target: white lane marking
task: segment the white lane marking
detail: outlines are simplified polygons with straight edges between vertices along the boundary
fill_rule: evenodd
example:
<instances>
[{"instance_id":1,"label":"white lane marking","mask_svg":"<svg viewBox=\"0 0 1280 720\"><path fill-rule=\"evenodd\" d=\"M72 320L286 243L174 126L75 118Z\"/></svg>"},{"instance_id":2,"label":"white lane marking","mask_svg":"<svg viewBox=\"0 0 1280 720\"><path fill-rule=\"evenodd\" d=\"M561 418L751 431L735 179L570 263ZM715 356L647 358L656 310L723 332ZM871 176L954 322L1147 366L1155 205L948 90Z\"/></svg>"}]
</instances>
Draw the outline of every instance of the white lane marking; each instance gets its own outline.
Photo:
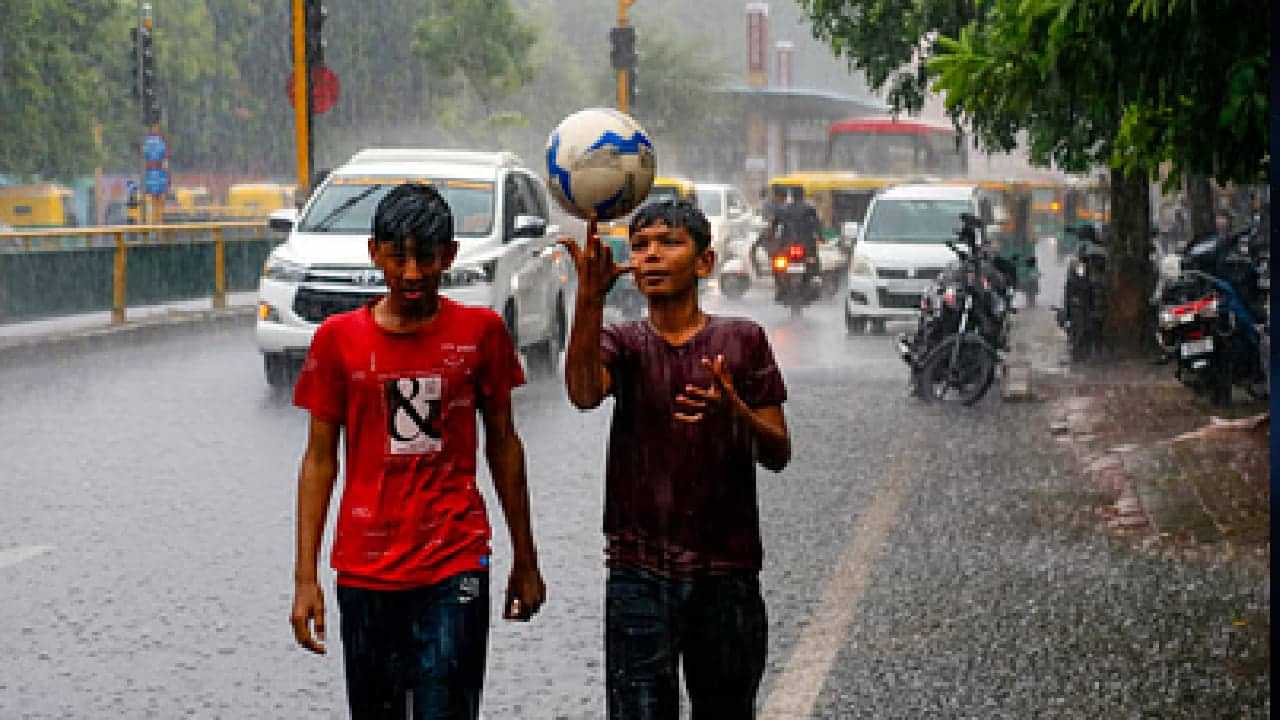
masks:
<instances>
[{"instance_id":1,"label":"white lane marking","mask_svg":"<svg viewBox=\"0 0 1280 720\"><path fill-rule=\"evenodd\" d=\"M53 546L39 545L30 545L28 546L19 546L0 549L0 568L2 568L28 560L54 550Z\"/></svg>"},{"instance_id":2,"label":"white lane marking","mask_svg":"<svg viewBox=\"0 0 1280 720\"><path fill-rule=\"evenodd\" d=\"M820 604L803 634L794 647L786 667L773 687L760 716L761 720L794 720L811 717L818 696L840 649L846 641L847 630L855 615L860 597L865 591L870 574L896 518L904 497L903 466L900 459L889 468L885 481L870 505L860 516L852 536L827 584Z\"/></svg>"}]
</instances>

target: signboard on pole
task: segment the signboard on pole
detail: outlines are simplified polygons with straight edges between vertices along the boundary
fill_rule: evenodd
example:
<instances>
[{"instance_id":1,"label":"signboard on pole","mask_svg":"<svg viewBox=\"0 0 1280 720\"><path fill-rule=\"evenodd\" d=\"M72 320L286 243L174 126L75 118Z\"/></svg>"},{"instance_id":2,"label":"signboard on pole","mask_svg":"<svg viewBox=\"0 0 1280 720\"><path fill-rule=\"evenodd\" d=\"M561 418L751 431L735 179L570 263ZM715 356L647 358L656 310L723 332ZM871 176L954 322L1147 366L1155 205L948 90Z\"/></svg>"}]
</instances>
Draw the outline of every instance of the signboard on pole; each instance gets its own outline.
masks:
<instances>
[{"instance_id":1,"label":"signboard on pole","mask_svg":"<svg viewBox=\"0 0 1280 720\"><path fill-rule=\"evenodd\" d=\"M768 4L764 2L751 2L746 5L747 21L748 84L752 87L761 88L768 85Z\"/></svg>"},{"instance_id":2,"label":"signboard on pole","mask_svg":"<svg viewBox=\"0 0 1280 720\"><path fill-rule=\"evenodd\" d=\"M165 160L167 156L167 145L163 136L157 133L150 133L145 136L142 146L144 160L149 163L154 162L161 162Z\"/></svg>"},{"instance_id":3,"label":"signboard on pole","mask_svg":"<svg viewBox=\"0 0 1280 720\"><path fill-rule=\"evenodd\" d=\"M167 192L169 185L169 174L167 169L156 167L149 167L145 170L143 179L145 191L149 194L154 195L162 195Z\"/></svg>"}]
</instances>

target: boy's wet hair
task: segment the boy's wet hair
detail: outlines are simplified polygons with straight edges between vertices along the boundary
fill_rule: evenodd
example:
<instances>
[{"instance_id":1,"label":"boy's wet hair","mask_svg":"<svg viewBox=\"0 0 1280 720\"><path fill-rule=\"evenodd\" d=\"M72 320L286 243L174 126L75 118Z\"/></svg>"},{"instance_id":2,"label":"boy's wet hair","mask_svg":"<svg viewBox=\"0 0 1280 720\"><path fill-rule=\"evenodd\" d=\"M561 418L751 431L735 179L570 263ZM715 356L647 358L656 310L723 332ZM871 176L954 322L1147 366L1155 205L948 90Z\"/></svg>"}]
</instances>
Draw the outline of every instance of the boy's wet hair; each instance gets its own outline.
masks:
<instances>
[{"instance_id":1,"label":"boy's wet hair","mask_svg":"<svg viewBox=\"0 0 1280 720\"><path fill-rule=\"evenodd\" d=\"M414 237L418 252L432 250L441 245L448 245L454 241L454 227L451 209L437 190L430 185L415 183L405 183L392 188L379 202L375 211L372 226L372 232L375 242L402 244L407 237Z\"/></svg>"},{"instance_id":2,"label":"boy's wet hair","mask_svg":"<svg viewBox=\"0 0 1280 720\"><path fill-rule=\"evenodd\" d=\"M711 241L711 233L709 221L697 206L686 200L665 199L644 205L635 214L630 222L629 231L631 235L650 226L660 222L672 229L682 228L687 231L693 240L698 252L706 250Z\"/></svg>"}]
</instances>

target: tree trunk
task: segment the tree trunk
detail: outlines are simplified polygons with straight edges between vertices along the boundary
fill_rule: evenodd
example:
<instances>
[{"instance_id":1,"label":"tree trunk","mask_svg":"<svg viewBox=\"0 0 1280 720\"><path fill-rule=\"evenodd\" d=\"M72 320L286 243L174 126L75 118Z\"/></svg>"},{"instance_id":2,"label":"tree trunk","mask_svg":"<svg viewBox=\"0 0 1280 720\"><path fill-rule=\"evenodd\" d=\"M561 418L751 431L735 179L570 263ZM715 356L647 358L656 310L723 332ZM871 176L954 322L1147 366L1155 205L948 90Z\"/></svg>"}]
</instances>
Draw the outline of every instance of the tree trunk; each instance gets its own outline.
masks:
<instances>
[{"instance_id":1,"label":"tree trunk","mask_svg":"<svg viewBox=\"0 0 1280 720\"><path fill-rule=\"evenodd\" d=\"M1204 174L1189 174L1185 181L1187 205L1190 215L1191 237L1196 238L1214 232L1215 226L1213 194L1209 179Z\"/></svg>"},{"instance_id":2,"label":"tree trunk","mask_svg":"<svg viewBox=\"0 0 1280 720\"><path fill-rule=\"evenodd\" d=\"M1154 341L1149 300L1154 284L1154 275L1150 257L1149 176L1144 170L1126 174L1118 170L1111 170L1111 231L1108 243L1109 298L1104 331L1108 345L1120 356L1132 357L1141 355L1150 350Z\"/></svg>"}]
</instances>

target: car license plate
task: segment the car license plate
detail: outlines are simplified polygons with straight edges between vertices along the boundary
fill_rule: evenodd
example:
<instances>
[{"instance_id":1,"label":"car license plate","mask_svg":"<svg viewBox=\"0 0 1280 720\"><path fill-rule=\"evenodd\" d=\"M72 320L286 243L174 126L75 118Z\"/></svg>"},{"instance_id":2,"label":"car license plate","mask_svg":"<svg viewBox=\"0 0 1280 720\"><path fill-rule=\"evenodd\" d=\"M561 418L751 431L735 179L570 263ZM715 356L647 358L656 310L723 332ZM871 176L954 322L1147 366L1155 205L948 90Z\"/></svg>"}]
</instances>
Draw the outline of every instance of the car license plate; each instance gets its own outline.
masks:
<instances>
[{"instance_id":1,"label":"car license plate","mask_svg":"<svg viewBox=\"0 0 1280 720\"><path fill-rule=\"evenodd\" d=\"M802 274L806 272L806 266L801 263L792 263L788 265L787 270L786 269L787 274Z\"/></svg>"},{"instance_id":2,"label":"car license plate","mask_svg":"<svg viewBox=\"0 0 1280 720\"><path fill-rule=\"evenodd\" d=\"M1213 351L1213 338L1205 338L1200 340L1182 343L1180 348L1181 356L1185 358L1210 353Z\"/></svg>"}]
</instances>

